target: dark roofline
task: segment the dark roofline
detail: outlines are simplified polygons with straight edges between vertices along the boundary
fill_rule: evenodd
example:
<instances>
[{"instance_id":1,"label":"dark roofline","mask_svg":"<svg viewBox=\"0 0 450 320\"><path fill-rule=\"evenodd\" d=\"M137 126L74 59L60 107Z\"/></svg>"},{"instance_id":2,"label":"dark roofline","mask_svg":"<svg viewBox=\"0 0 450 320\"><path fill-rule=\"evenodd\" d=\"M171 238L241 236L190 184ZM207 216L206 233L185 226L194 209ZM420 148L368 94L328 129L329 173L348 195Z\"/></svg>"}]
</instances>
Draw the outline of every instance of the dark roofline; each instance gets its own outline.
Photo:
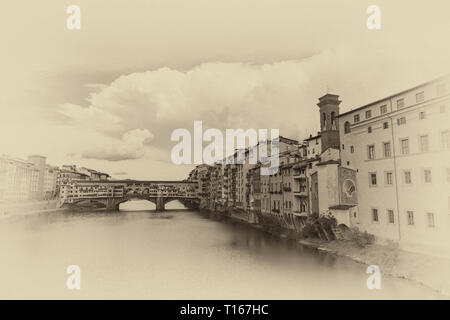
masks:
<instances>
[{"instance_id":1,"label":"dark roofline","mask_svg":"<svg viewBox=\"0 0 450 320\"><path fill-rule=\"evenodd\" d=\"M322 160L319 158L321 157L315 157L317 158L313 158L303 159L299 161L294 162L295 168L300 168L305 167L310 163Z\"/></svg>"},{"instance_id":2,"label":"dark roofline","mask_svg":"<svg viewBox=\"0 0 450 320\"><path fill-rule=\"evenodd\" d=\"M279 138L280 141L285 140L284 142L292 144L296 144L300 143L296 140L284 137L280 135Z\"/></svg>"},{"instance_id":3,"label":"dark roofline","mask_svg":"<svg viewBox=\"0 0 450 320\"><path fill-rule=\"evenodd\" d=\"M292 139L284 137L284 136L279 135L279 141L285 140L283 142L291 144L299 144L299 141L297 140ZM254 147L256 147L260 145L264 140L260 140ZM266 139L266 141L265 142L268 143L272 141L272 139Z\"/></svg>"},{"instance_id":4,"label":"dark roofline","mask_svg":"<svg viewBox=\"0 0 450 320\"><path fill-rule=\"evenodd\" d=\"M46 158L48 157L37 154L30 154L32 155L28 155L28 157L38 157L48 159Z\"/></svg>"},{"instance_id":5,"label":"dark roofline","mask_svg":"<svg viewBox=\"0 0 450 320\"><path fill-rule=\"evenodd\" d=\"M386 100L389 100L396 96L412 91L424 86L437 82L446 78L450 76L450 74L447 74L440 77L430 81L420 84L408 89L402 91L391 95L387 97L383 98L367 104L356 108L352 110L343 113L339 115L338 114L338 118L360 110L367 107L377 104Z\"/></svg>"},{"instance_id":6,"label":"dark roofline","mask_svg":"<svg viewBox=\"0 0 450 320\"><path fill-rule=\"evenodd\" d=\"M321 137L321 134L318 134L318 135L311 137L310 137L306 139L304 139L304 141L308 141L316 139Z\"/></svg>"},{"instance_id":7,"label":"dark roofline","mask_svg":"<svg viewBox=\"0 0 450 320\"><path fill-rule=\"evenodd\" d=\"M347 209L357 206L354 204L345 205L347 204L339 204L341 205L337 205L329 206L329 209L342 210L349 210Z\"/></svg>"},{"instance_id":8,"label":"dark roofline","mask_svg":"<svg viewBox=\"0 0 450 320\"><path fill-rule=\"evenodd\" d=\"M319 163L315 165L317 166L321 166L331 164L340 164L340 161L334 160L330 160L323 162L319 162Z\"/></svg>"},{"instance_id":9,"label":"dark roofline","mask_svg":"<svg viewBox=\"0 0 450 320\"><path fill-rule=\"evenodd\" d=\"M89 177L89 175L76 171L64 169L60 169L60 172L63 173L71 173L76 174L82 176Z\"/></svg>"}]
</instances>

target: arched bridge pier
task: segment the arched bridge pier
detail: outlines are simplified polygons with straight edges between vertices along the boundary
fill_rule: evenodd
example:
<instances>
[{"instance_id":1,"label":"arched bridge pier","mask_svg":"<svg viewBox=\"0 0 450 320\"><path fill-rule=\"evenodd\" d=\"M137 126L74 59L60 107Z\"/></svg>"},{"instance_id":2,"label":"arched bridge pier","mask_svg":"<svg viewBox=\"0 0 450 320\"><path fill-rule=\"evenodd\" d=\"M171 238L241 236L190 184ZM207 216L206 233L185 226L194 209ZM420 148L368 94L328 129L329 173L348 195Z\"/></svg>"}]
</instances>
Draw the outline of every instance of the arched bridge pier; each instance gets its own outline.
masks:
<instances>
[{"instance_id":1,"label":"arched bridge pier","mask_svg":"<svg viewBox=\"0 0 450 320\"><path fill-rule=\"evenodd\" d=\"M164 211L167 203L174 200L178 200L183 203L194 203L198 201L197 192L197 183L193 182L177 181L143 181L126 180L122 181L77 181L61 187L59 207L84 208L102 207L108 210L118 210L121 203L136 199L147 200L156 205L156 211Z\"/></svg>"}]
</instances>

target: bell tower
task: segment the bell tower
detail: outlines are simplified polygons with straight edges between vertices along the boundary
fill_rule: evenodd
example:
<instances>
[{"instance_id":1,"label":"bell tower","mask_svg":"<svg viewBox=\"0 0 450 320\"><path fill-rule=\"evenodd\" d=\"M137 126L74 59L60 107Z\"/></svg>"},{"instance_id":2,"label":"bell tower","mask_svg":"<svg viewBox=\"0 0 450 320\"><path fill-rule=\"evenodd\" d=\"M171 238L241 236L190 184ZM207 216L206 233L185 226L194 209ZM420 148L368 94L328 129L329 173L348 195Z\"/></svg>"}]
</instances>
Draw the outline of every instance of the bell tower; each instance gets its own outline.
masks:
<instances>
[{"instance_id":1,"label":"bell tower","mask_svg":"<svg viewBox=\"0 0 450 320\"><path fill-rule=\"evenodd\" d=\"M339 130L339 106L341 102L338 95L331 94L327 93L327 94L319 98L319 102L317 105L320 109L320 117L321 139L321 151L323 152L331 147L339 149L340 145Z\"/></svg>"}]
</instances>

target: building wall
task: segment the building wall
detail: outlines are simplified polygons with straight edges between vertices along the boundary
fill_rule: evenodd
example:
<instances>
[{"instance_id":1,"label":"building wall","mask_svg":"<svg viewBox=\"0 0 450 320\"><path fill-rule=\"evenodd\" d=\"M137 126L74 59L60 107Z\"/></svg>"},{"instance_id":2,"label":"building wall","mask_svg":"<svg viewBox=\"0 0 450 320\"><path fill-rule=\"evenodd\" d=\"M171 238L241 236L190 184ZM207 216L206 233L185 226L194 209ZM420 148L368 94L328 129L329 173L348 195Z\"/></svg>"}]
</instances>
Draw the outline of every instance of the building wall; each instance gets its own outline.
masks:
<instances>
[{"instance_id":1,"label":"building wall","mask_svg":"<svg viewBox=\"0 0 450 320\"><path fill-rule=\"evenodd\" d=\"M38 200L42 200L44 197L44 189L46 169L46 157L38 155L32 155L28 156L28 162L30 162L34 164L37 169L37 182L33 180L33 182L32 180L33 185L31 189L31 198Z\"/></svg>"},{"instance_id":2,"label":"building wall","mask_svg":"<svg viewBox=\"0 0 450 320\"><path fill-rule=\"evenodd\" d=\"M36 181L36 168L33 164L21 159L18 159L4 155L0 157L0 201L19 201L28 200L30 197L32 178L33 172L35 181Z\"/></svg>"},{"instance_id":3,"label":"building wall","mask_svg":"<svg viewBox=\"0 0 450 320\"><path fill-rule=\"evenodd\" d=\"M403 245L411 247L436 244L449 239L450 187L450 148L443 140L443 132L450 131L450 98L448 92L450 86L448 77L412 89L339 116L341 124L349 122L351 132L345 133L345 126L340 127L341 143L341 162L357 171L358 211L361 228L383 239L400 240ZM408 139L409 152L404 155L402 151L403 139ZM413 212L414 224L408 225L408 211ZM428 222L428 213L434 214L434 228ZM384 154L384 143L390 143L390 154ZM394 223L390 222L388 210L394 210ZM405 171L411 174L411 183L405 182ZM424 175L431 172L431 181L427 182ZM392 184L388 183L387 173L392 173ZM372 184L371 174L376 174L376 185ZM428 136L422 140L428 139L428 143L421 143L421 135ZM369 146L373 146L374 151L369 158ZM354 115L359 115L360 121L355 123ZM447 93L440 89L445 82ZM377 210L378 220L374 219L374 210ZM403 106L396 103L403 98ZM366 119L366 113L370 109L370 117ZM428 144L427 150L420 147ZM422 91L425 99L420 100Z\"/></svg>"},{"instance_id":4,"label":"building wall","mask_svg":"<svg viewBox=\"0 0 450 320\"><path fill-rule=\"evenodd\" d=\"M311 201L311 207L310 214L319 214L319 201L320 201L319 197L318 176L317 171L310 175L310 191L311 197L310 195Z\"/></svg>"},{"instance_id":5,"label":"building wall","mask_svg":"<svg viewBox=\"0 0 450 320\"><path fill-rule=\"evenodd\" d=\"M339 183L338 164L332 164L330 165L318 166L318 186L319 208L319 214L325 214L329 211L329 207L335 205L339 205Z\"/></svg>"},{"instance_id":6,"label":"building wall","mask_svg":"<svg viewBox=\"0 0 450 320\"><path fill-rule=\"evenodd\" d=\"M58 173L59 173L59 169L56 167L51 166L47 165L45 171L44 192L44 198L49 199L53 199L56 195L56 189Z\"/></svg>"},{"instance_id":7,"label":"building wall","mask_svg":"<svg viewBox=\"0 0 450 320\"><path fill-rule=\"evenodd\" d=\"M305 142L307 153L307 159L317 158L320 155L322 146L320 133L318 136L308 138Z\"/></svg>"}]
</instances>

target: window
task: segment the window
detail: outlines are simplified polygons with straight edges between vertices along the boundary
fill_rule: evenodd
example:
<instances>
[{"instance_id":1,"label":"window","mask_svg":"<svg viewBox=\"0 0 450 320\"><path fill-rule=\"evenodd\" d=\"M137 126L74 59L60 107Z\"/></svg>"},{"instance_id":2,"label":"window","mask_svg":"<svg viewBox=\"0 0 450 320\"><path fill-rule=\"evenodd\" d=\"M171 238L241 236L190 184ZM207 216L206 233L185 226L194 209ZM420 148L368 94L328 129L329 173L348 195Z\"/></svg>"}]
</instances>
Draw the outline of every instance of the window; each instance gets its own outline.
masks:
<instances>
[{"instance_id":1,"label":"window","mask_svg":"<svg viewBox=\"0 0 450 320\"><path fill-rule=\"evenodd\" d=\"M431 183L432 181L431 169L424 169L423 172L424 178L424 182L427 183Z\"/></svg>"},{"instance_id":2,"label":"window","mask_svg":"<svg viewBox=\"0 0 450 320\"><path fill-rule=\"evenodd\" d=\"M354 153L354 146L350 146L350 152L353 153Z\"/></svg>"},{"instance_id":3,"label":"window","mask_svg":"<svg viewBox=\"0 0 450 320\"><path fill-rule=\"evenodd\" d=\"M369 145L368 148L368 159L370 160L375 159L375 146L373 145Z\"/></svg>"},{"instance_id":4,"label":"window","mask_svg":"<svg viewBox=\"0 0 450 320\"><path fill-rule=\"evenodd\" d=\"M383 149L384 157L390 157L391 155L391 143L389 142L385 142L387 143L383 143Z\"/></svg>"},{"instance_id":5,"label":"window","mask_svg":"<svg viewBox=\"0 0 450 320\"><path fill-rule=\"evenodd\" d=\"M376 173L369 173L370 186L373 187L377 185L377 178Z\"/></svg>"},{"instance_id":6,"label":"window","mask_svg":"<svg viewBox=\"0 0 450 320\"><path fill-rule=\"evenodd\" d=\"M426 113L423 111L419 113L419 119L421 120L426 119Z\"/></svg>"},{"instance_id":7,"label":"window","mask_svg":"<svg viewBox=\"0 0 450 320\"><path fill-rule=\"evenodd\" d=\"M410 170L405 170L404 173L404 183L406 184L410 184L412 183L411 172Z\"/></svg>"},{"instance_id":8,"label":"window","mask_svg":"<svg viewBox=\"0 0 450 320\"><path fill-rule=\"evenodd\" d=\"M331 126L332 130L336 130L337 129L336 126L336 119L335 112L331 112Z\"/></svg>"},{"instance_id":9,"label":"window","mask_svg":"<svg viewBox=\"0 0 450 320\"><path fill-rule=\"evenodd\" d=\"M342 144L342 150L346 149L345 148L345 146L346 145Z\"/></svg>"},{"instance_id":10,"label":"window","mask_svg":"<svg viewBox=\"0 0 450 320\"><path fill-rule=\"evenodd\" d=\"M393 175L391 171L389 171L385 173L385 184L388 185L392 185L393 183Z\"/></svg>"},{"instance_id":11,"label":"window","mask_svg":"<svg viewBox=\"0 0 450 320\"><path fill-rule=\"evenodd\" d=\"M409 154L409 139L407 138L400 140L401 154Z\"/></svg>"},{"instance_id":12,"label":"window","mask_svg":"<svg viewBox=\"0 0 450 320\"><path fill-rule=\"evenodd\" d=\"M306 203L303 201L301 201L300 204L300 212L306 212Z\"/></svg>"},{"instance_id":13,"label":"window","mask_svg":"<svg viewBox=\"0 0 450 320\"><path fill-rule=\"evenodd\" d=\"M412 211L407 211L407 221L408 225L414 225L414 212Z\"/></svg>"},{"instance_id":14,"label":"window","mask_svg":"<svg viewBox=\"0 0 450 320\"><path fill-rule=\"evenodd\" d=\"M428 135L423 135L419 137L419 144L420 152L427 152L429 149L429 142Z\"/></svg>"},{"instance_id":15,"label":"window","mask_svg":"<svg viewBox=\"0 0 450 320\"><path fill-rule=\"evenodd\" d=\"M388 209L387 211L388 217L388 222L392 224L396 223L395 222L394 217L394 211L392 209Z\"/></svg>"},{"instance_id":16,"label":"window","mask_svg":"<svg viewBox=\"0 0 450 320\"><path fill-rule=\"evenodd\" d=\"M370 125L368 128L368 133L371 133L372 132L372 128Z\"/></svg>"},{"instance_id":17,"label":"window","mask_svg":"<svg viewBox=\"0 0 450 320\"><path fill-rule=\"evenodd\" d=\"M384 114L387 113L387 105L384 105L380 106L380 114Z\"/></svg>"},{"instance_id":18,"label":"window","mask_svg":"<svg viewBox=\"0 0 450 320\"><path fill-rule=\"evenodd\" d=\"M449 182L450 182L450 168L446 168L446 181Z\"/></svg>"},{"instance_id":19,"label":"window","mask_svg":"<svg viewBox=\"0 0 450 320\"><path fill-rule=\"evenodd\" d=\"M367 119L371 118L371 110L367 110L365 113L365 118Z\"/></svg>"},{"instance_id":20,"label":"window","mask_svg":"<svg viewBox=\"0 0 450 320\"><path fill-rule=\"evenodd\" d=\"M388 129L389 127L389 123L388 122L384 122L383 125L383 129Z\"/></svg>"},{"instance_id":21,"label":"window","mask_svg":"<svg viewBox=\"0 0 450 320\"><path fill-rule=\"evenodd\" d=\"M424 101L424 93L423 91L416 94L416 103L419 103Z\"/></svg>"},{"instance_id":22,"label":"window","mask_svg":"<svg viewBox=\"0 0 450 320\"><path fill-rule=\"evenodd\" d=\"M356 123L360 121L360 115L358 114L356 115L354 115L354 122Z\"/></svg>"},{"instance_id":23,"label":"window","mask_svg":"<svg viewBox=\"0 0 450 320\"><path fill-rule=\"evenodd\" d=\"M405 117L401 117L397 119L397 123L399 126L402 125L406 124L406 119Z\"/></svg>"},{"instance_id":24,"label":"window","mask_svg":"<svg viewBox=\"0 0 450 320\"><path fill-rule=\"evenodd\" d=\"M441 133L441 139L443 148L447 148L446 149L450 148L450 131L445 131Z\"/></svg>"},{"instance_id":25,"label":"window","mask_svg":"<svg viewBox=\"0 0 450 320\"><path fill-rule=\"evenodd\" d=\"M373 222L378 222L379 220L378 214L378 210L376 209L372 209L372 216Z\"/></svg>"},{"instance_id":26,"label":"window","mask_svg":"<svg viewBox=\"0 0 450 320\"><path fill-rule=\"evenodd\" d=\"M351 132L350 123L351 122L346 121L344 125L344 133L346 134Z\"/></svg>"},{"instance_id":27,"label":"window","mask_svg":"<svg viewBox=\"0 0 450 320\"><path fill-rule=\"evenodd\" d=\"M434 213L430 212L427 212L427 215L428 227L433 228L435 227Z\"/></svg>"},{"instance_id":28,"label":"window","mask_svg":"<svg viewBox=\"0 0 450 320\"><path fill-rule=\"evenodd\" d=\"M398 99L397 102L397 109L400 109L404 107L404 99L402 98L403 99Z\"/></svg>"}]
</instances>

